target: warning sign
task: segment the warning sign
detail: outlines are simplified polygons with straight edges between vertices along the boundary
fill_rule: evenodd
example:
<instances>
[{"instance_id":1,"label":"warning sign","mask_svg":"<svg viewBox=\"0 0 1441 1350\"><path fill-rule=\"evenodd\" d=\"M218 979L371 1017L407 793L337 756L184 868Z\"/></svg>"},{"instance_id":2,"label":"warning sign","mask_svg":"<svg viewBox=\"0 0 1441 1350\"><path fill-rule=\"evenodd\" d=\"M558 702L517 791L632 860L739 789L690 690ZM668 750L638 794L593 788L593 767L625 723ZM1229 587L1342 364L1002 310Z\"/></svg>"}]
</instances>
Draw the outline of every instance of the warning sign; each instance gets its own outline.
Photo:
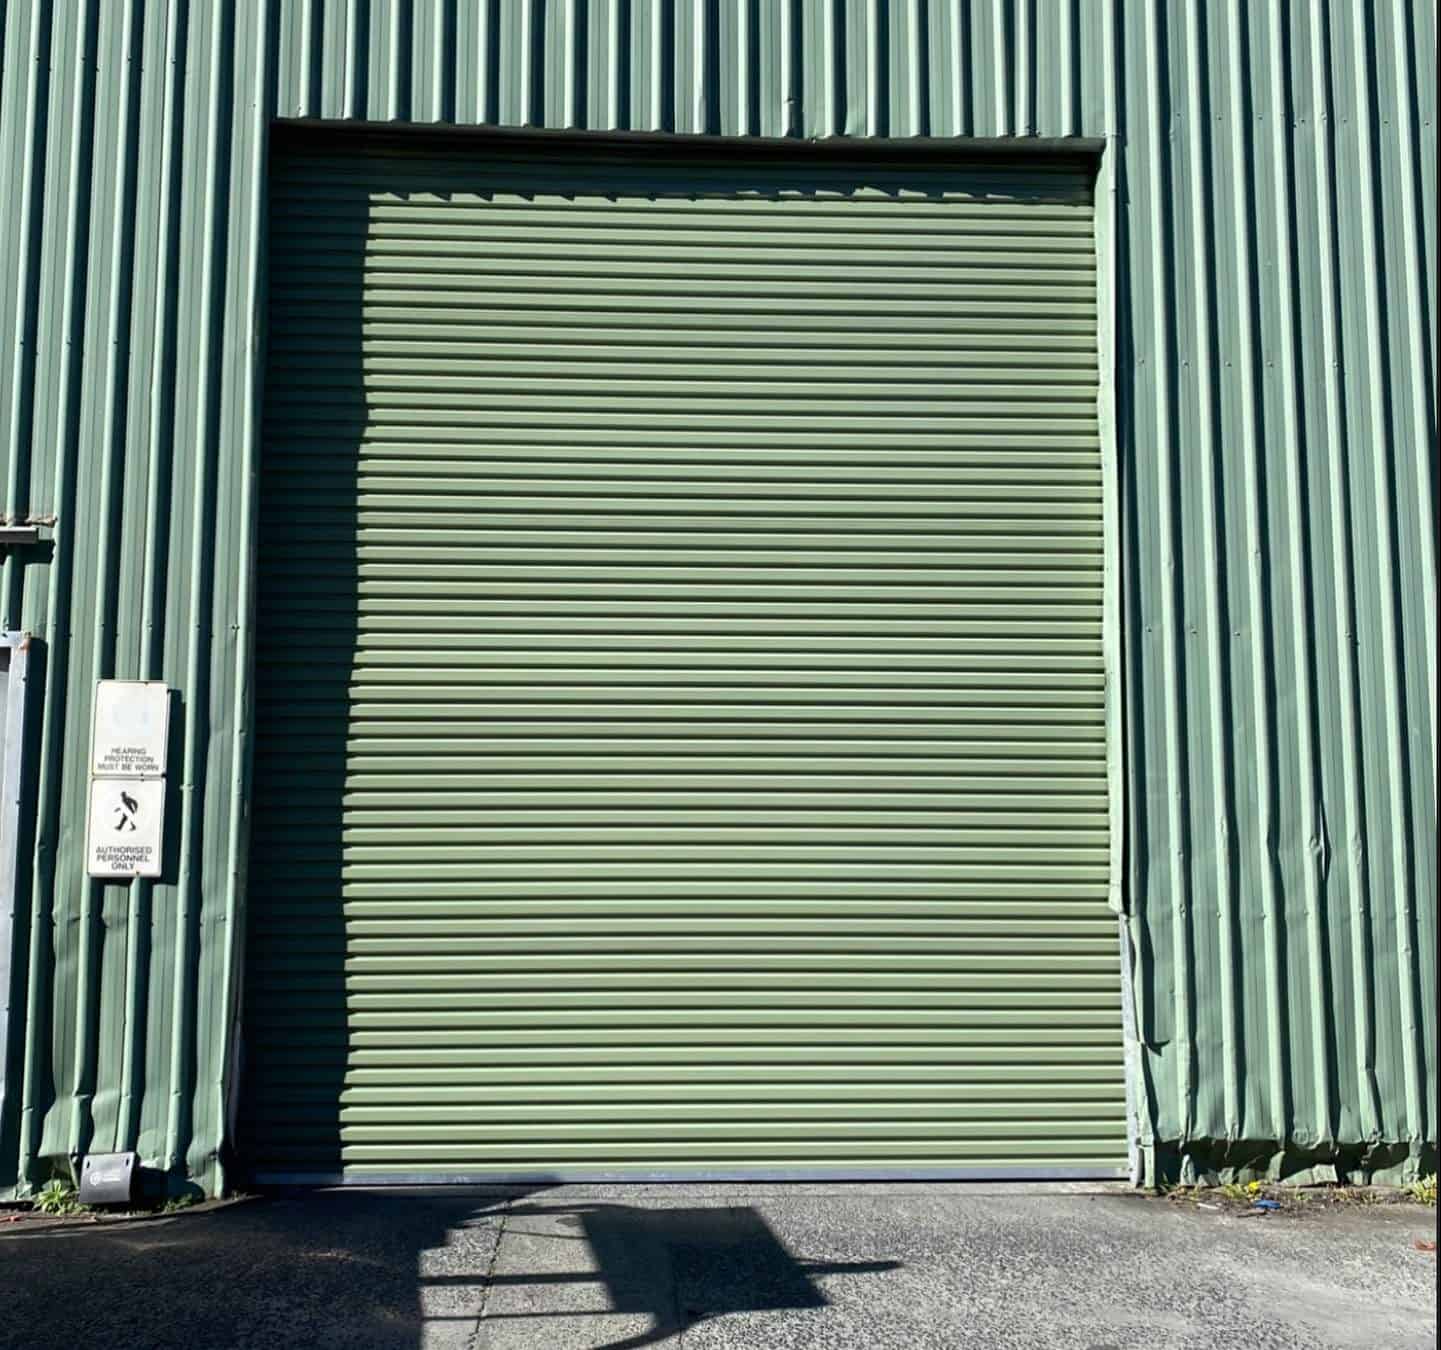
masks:
<instances>
[{"instance_id":1,"label":"warning sign","mask_svg":"<svg viewBox=\"0 0 1441 1350\"><path fill-rule=\"evenodd\" d=\"M140 777L164 775L166 769L169 693L168 685L158 682L103 680L97 684L92 741L91 774Z\"/></svg>"},{"instance_id":2,"label":"warning sign","mask_svg":"<svg viewBox=\"0 0 1441 1350\"><path fill-rule=\"evenodd\" d=\"M161 873L165 783L163 779L96 779L91 780L87 854L89 875L97 877L158 877Z\"/></svg>"}]
</instances>

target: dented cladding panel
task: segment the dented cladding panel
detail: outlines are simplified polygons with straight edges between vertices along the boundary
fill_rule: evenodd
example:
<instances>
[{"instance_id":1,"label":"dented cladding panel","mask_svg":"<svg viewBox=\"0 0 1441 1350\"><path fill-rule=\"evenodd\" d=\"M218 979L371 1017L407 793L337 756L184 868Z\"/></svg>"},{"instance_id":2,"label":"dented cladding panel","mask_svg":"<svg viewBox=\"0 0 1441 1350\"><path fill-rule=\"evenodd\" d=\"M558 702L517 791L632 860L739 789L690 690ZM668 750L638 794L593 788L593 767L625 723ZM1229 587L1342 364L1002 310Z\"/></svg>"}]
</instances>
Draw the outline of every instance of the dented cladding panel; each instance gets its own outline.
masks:
<instances>
[{"instance_id":1,"label":"dented cladding panel","mask_svg":"<svg viewBox=\"0 0 1441 1350\"><path fill-rule=\"evenodd\" d=\"M1159 1179L1231 1164L1287 1171L1435 1167L1435 12L1426 0L1349 4L981 0L238 0L59 0L1 6L0 170L11 207L0 219L0 452L7 521L55 520L53 545L8 551L0 575L0 625L37 634L35 835L21 866L11 1023L20 1025L0 1128L0 1193L43 1179L57 1154L127 1147L214 1190L224 1186L244 915L255 474L268 129L273 118L676 132L741 137L1017 137L1104 137L1113 335L1124 697L1125 901L1133 943L1142 1171ZM119 888L84 879L84 745L94 680L109 675L165 679L179 690L173 859L163 882Z\"/></svg>"},{"instance_id":2,"label":"dented cladding panel","mask_svg":"<svg viewBox=\"0 0 1441 1350\"><path fill-rule=\"evenodd\" d=\"M1430 5L1276 4L1128 9L1121 118L1119 449L1123 485L1129 898L1138 959L1136 994L1148 1171L1157 1181L1235 1167L1325 1180L1333 1168L1382 1177L1435 1166L1435 365L1435 37Z\"/></svg>"}]
</instances>

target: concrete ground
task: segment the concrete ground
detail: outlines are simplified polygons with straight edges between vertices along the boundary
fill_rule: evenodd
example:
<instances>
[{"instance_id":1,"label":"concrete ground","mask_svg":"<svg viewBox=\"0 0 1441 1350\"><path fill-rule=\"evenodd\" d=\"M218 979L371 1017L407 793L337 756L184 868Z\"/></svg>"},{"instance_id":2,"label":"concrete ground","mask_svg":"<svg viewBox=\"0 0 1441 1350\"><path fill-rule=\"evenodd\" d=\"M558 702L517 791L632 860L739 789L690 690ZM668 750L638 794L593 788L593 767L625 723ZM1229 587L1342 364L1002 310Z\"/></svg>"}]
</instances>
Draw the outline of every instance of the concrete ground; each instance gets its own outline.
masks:
<instances>
[{"instance_id":1,"label":"concrete ground","mask_svg":"<svg viewBox=\"0 0 1441 1350\"><path fill-rule=\"evenodd\" d=\"M1415 1245L1436 1237L1435 1211L1406 1206L1303 1210L1255 1217L1171 1203L1103 1186L908 1185L674 1186L276 1193L199 1214L63 1229L16 1226L0 1239L0 1347L443 1347L470 1350L670 1350L982 1347L1419 1347L1436 1345L1436 1257Z\"/></svg>"}]
</instances>

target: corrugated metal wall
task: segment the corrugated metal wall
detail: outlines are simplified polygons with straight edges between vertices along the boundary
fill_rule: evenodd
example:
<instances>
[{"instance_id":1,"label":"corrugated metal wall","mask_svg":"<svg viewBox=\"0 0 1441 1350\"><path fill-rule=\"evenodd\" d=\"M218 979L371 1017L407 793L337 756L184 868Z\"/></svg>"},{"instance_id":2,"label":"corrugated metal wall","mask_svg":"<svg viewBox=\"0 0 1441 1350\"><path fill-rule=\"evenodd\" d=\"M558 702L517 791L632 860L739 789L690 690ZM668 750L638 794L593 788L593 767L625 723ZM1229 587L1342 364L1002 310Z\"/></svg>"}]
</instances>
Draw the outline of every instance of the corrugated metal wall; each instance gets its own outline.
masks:
<instances>
[{"instance_id":1,"label":"corrugated metal wall","mask_svg":"<svg viewBox=\"0 0 1441 1350\"><path fill-rule=\"evenodd\" d=\"M0 101L0 443L8 518L55 519L53 545L7 557L0 579L0 622L43 638L38 805L16 1012L26 1034L0 1135L0 1188L55 1153L136 1142L147 1158L218 1186L243 907L253 512L266 126L274 116L798 136L1107 136L1113 223L1128 819L1125 901L1132 915L1143 1132L1153 1167L1256 1161L1290 1143L1294 1167L1366 1141L1378 1167L1419 1155L1435 1136L1435 7L1428 2L1094 3L1073 0L256 0L15 0L5 5ZM109 674L165 678L180 689L176 882L123 890L83 879L83 756L93 680Z\"/></svg>"}]
</instances>

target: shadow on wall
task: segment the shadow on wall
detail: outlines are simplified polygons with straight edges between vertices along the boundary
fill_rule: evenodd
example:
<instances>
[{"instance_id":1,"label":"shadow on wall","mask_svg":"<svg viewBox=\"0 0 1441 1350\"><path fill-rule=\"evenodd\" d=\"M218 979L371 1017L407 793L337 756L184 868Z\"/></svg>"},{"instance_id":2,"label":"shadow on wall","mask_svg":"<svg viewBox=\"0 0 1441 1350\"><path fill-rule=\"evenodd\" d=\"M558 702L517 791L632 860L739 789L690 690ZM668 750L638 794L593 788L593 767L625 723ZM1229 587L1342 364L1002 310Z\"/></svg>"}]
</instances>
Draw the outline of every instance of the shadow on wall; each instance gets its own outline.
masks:
<instances>
[{"instance_id":1,"label":"shadow on wall","mask_svg":"<svg viewBox=\"0 0 1441 1350\"><path fill-rule=\"evenodd\" d=\"M361 274L369 226L370 200L364 186L336 185L329 190L323 217L298 209L305 192L283 158L277 158L270 197L268 350L261 451L256 646L256 738L247 920L243 1073L238 1132L243 1173L332 1176L342 1169L340 1130L351 1034L346 982L346 842L344 831L352 689L361 624L359 573L359 452L367 424Z\"/></svg>"},{"instance_id":2,"label":"shadow on wall","mask_svg":"<svg viewBox=\"0 0 1441 1350\"><path fill-rule=\"evenodd\" d=\"M635 1350L667 1341L700 1321L730 1313L803 1312L825 1308L830 1301L814 1281L822 1276L875 1274L900 1268L898 1262L819 1263L795 1258L751 1207L640 1209L625 1205L548 1203L538 1190L283 1191L222 1209L84 1234L60 1232L0 1241L0 1268L16 1275L0 1325L0 1347L25 1345L29 1350L104 1343L169 1347L314 1344L395 1349L471 1345L486 1330L497 1344L584 1344L597 1350ZM87 1284L106 1291L103 1298L76 1299L73 1291Z\"/></svg>"}]
</instances>

